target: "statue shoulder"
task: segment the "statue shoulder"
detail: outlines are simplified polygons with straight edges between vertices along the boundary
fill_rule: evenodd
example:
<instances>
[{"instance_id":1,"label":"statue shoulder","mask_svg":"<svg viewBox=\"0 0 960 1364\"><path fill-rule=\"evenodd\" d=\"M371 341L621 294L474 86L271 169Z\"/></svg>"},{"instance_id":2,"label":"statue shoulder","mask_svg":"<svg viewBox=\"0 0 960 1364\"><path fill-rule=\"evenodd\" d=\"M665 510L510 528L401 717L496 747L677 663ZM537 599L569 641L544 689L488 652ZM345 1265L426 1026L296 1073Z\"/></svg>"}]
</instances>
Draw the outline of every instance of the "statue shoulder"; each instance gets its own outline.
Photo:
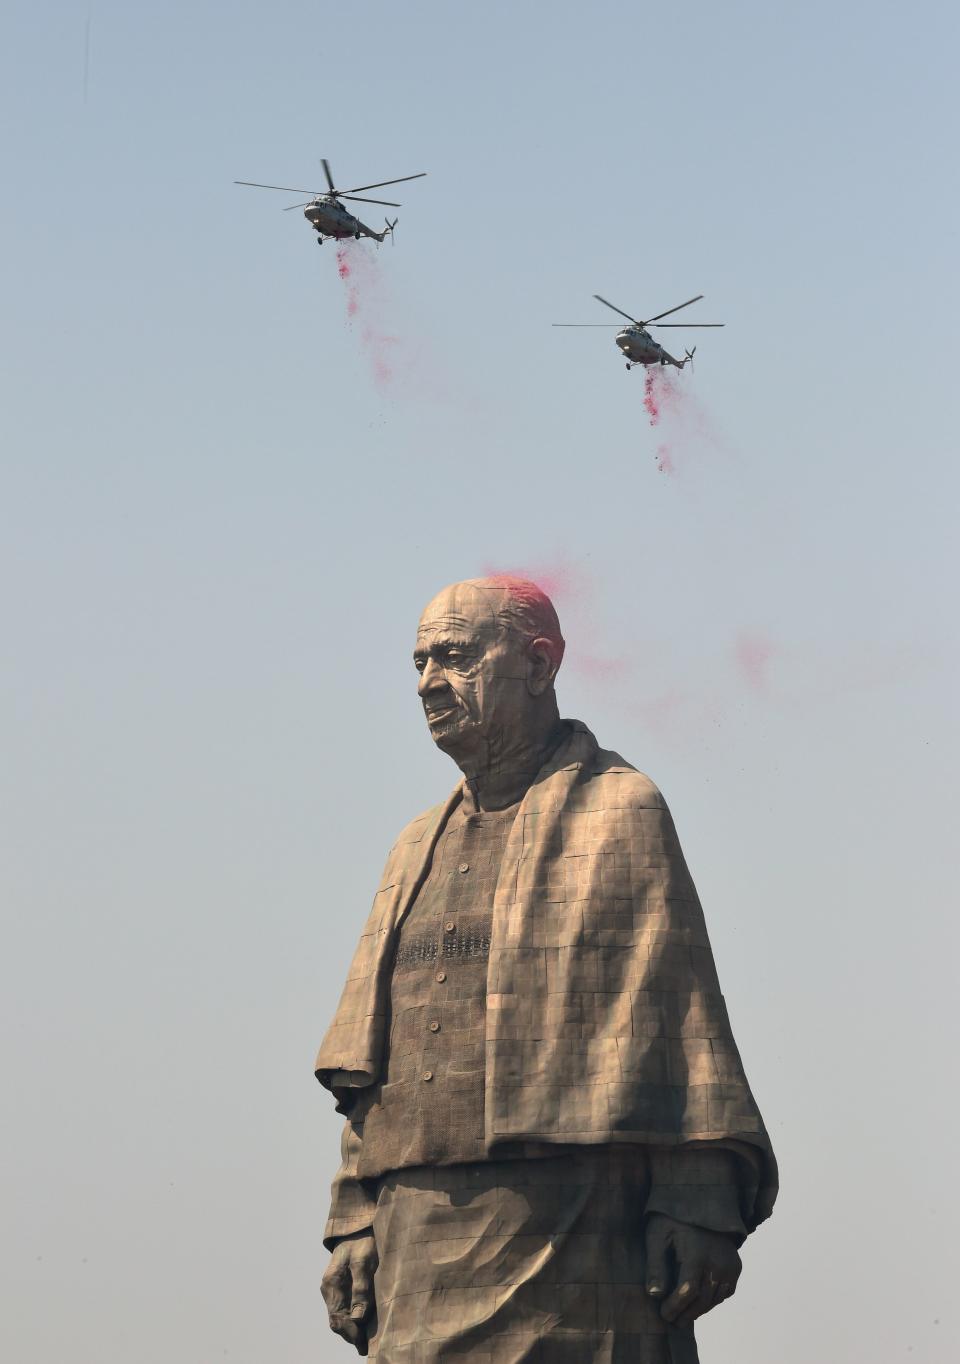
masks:
<instances>
[{"instance_id":1,"label":"statue shoulder","mask_svg":"<svg viewBox=\"0 0 960 1364\"><path fill-rule=\"evenodd\" d=\"M381 880L381 890L406 881L422 866L422 862L433 836L449 805L449 801L444 801L430 808L410 821L401 831L389 851Z\"/></svg>"},{"instance_id":2,"label":"statue shoulder","mask_svg":"<svg viewBox=\"0 0 960 1364\"><path fill-rule=\"evenodd\" d=\"M413 844L418 844L433 831L447 808L448 801L442 801L412 819L400 832L391 848L391 856L394 852Z\"/></svg>"},{"instance_id":3,"label":"statue shoulder","mask_svg":"<svg viewBox=\"0 0 960 1364\"><path fill-rule=\"evenodd\" d=\"M598 749L586 786L592 800L599 796L614 806L643 809L667 809L666 803L660 790L651 778L628 762L618 753L612 750Z\"/></svg>"}]
</instances>

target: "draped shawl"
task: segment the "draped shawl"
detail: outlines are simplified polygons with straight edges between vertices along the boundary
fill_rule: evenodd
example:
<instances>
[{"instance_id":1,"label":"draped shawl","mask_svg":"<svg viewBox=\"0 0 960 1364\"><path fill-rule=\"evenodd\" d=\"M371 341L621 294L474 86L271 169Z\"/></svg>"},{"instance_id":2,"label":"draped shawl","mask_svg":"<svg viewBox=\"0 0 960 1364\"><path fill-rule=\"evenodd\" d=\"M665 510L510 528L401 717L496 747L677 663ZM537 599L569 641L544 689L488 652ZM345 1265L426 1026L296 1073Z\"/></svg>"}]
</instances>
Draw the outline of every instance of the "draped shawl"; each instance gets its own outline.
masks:
<instances>
[{"instance_id":1,"label":"draped shawl","mask_svg":"<svg viewBox=\"0 0 960 1364\"><path fill-rule=\"evenodd\" d=\"M760 1114L747 1082L720 989L701 906L664 799L653 783L615 753L601 749L585 725L567 721L568 736L528 790L517 812L504 853L495 894L487 986L484 1140L491 1155L499 1144L529 1141L564 1144L632 1143L671 1148L691 1143L718 1142L748 1154L754 1171L745 1211L750 1229L770 1214L777 1189L776 1164ZM349 1112L355 1090L375 1084L382 1074L389 1024L390 973L400 925L427 873L436 840L463 793L462 784L445 801L408 824L391 851L335 1015L317 1056L316 1077L337 1096L339 1111Z\"/></svg>"}]
</instances>

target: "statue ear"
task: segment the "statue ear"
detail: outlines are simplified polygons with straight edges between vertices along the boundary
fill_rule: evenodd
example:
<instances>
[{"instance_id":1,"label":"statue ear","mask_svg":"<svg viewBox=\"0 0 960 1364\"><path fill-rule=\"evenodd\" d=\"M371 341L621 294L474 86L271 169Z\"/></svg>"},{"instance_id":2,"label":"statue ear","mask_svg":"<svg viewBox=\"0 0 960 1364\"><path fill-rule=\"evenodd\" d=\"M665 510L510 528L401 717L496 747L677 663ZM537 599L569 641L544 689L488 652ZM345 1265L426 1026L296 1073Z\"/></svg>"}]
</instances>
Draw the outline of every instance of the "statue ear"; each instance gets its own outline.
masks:
<instances>
[{"instance_id":1,"label":"statue ear","mask_svg":"<svg viewBox=\"0 0 960 1364\"><path fill-rule=\"evenodd\" d=\"M552 643L544 638L536 638L530 642L528 655L530 662L527 680L528 689L532 695L539 696L546 692L552 685L559 667L559 659L554 658L554 649Z\"/></svg>"}]
</instances>

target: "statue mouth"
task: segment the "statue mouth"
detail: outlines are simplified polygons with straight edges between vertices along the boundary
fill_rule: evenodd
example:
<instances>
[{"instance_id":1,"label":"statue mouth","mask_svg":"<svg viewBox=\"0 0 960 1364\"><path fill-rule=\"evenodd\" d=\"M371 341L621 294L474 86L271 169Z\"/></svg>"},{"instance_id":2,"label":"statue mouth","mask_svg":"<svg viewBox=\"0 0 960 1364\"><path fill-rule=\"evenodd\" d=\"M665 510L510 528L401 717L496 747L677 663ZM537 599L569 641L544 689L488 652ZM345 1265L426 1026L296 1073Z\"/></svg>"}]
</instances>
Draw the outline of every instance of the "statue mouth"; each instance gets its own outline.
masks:
<instances>
[{"instance_id":1,"label":"statue mouth","mask_svg":"<svg viewBox=\"0 0 960 1364\"><path fill-rule=\"evenodd\" d=\"M459 708L453 704L449 706L432 708L425 708L426 717L429 725L433 726L444 723L454 718L458 715Z\"/></svg>"}]
</instances>

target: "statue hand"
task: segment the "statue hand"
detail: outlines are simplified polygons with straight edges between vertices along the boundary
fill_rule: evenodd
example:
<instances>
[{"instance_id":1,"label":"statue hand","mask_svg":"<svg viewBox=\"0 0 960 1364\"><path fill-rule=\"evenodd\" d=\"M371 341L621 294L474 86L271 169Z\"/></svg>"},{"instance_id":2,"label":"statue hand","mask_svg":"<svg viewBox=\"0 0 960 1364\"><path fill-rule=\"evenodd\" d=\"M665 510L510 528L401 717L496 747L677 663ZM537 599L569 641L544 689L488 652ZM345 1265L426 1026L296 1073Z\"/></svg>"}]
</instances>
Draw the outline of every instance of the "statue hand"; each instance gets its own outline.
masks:
<instances>
[{"instance_id":1,"label":"statue hand","mask_svg":"<svg viewBox=\"0 0 960 1364\"><path fill-rule=\"evenodd\" d=\"M741 1270L740 1257L731 1236L678 1222L658 1212L649 1218L646 1228L646 1290L651 1297L662 1298L661 1317L670 1324L686 1326L734 1293Z\"/></svg>"},{"instance_id":2,"label":"statue hand","mask_svg":"<svg viewBox=\"0 0 960 1364\"><path fill-rule=\"evenodd\" d=\"M378 1254L373 1236L368 1232L361 1232L345 1238L336 1245L322 1280L321 1292L328 1311L330 1329L355 1346L359 1355L366 1356L368 1352L368 1330L374 1305L373 1279L378 1263Z\"/></svg>"}]
</instances>

